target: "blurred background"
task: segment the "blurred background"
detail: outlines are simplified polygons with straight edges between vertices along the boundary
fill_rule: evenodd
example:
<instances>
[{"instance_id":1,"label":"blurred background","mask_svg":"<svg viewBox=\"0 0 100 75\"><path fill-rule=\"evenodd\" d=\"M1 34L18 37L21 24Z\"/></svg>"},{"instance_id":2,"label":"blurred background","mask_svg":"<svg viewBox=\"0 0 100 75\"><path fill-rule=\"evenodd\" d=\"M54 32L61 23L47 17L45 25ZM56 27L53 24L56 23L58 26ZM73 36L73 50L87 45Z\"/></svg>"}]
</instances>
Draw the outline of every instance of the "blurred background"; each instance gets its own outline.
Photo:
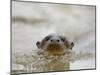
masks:
<instances>
[{"instance_id":1,"label":"blurred background","mask_svg":"<svg viewBox=\"0 0 100 75\"><path fill-rule=\"evenodd\" d=\"M32 51L37 49L36 44L37 41L39 41L49 34L54 33L61 35L63 35L67 37L73 41L74 41L75 45L73 49L73 51L75 51L77 53L87 52L87 55L89 55L88 52L91 52L95 56L95 19L95 6L76 5L64 4L56 4L46 3L28 2L23 2L13 1L12 4L12 61L12 68L15 69L16 69L16 63L14 63L14 59L15 60L13 53L14 54L20 55L24 53L25 54L32 54ZM91 57L91 59L85 60L81 60L75 61L75 62L70 64L70 68L71 70L80 69L90 69L95 68L95 57ZM85 56L84 54L83 58Z\"/></svg>"}]
</instances>

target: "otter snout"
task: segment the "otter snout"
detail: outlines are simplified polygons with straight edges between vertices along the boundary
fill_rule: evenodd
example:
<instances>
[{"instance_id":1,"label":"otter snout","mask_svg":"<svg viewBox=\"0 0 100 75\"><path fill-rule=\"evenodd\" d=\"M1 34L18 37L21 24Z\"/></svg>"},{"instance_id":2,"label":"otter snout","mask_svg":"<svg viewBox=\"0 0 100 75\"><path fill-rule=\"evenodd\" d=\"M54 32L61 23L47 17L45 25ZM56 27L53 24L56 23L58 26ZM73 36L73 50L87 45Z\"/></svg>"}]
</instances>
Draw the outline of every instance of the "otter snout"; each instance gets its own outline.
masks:
<instances>
[{"instance_id":1,"label":"otter snout","mask_svg":"<svg viewBox=\"0 0 100 75\"><path fill-rule=\"evenodd\" d=\"M61 41L58 39L51 39L50 42L53 43L57 43Z\"/></svg>"}]
</instances>

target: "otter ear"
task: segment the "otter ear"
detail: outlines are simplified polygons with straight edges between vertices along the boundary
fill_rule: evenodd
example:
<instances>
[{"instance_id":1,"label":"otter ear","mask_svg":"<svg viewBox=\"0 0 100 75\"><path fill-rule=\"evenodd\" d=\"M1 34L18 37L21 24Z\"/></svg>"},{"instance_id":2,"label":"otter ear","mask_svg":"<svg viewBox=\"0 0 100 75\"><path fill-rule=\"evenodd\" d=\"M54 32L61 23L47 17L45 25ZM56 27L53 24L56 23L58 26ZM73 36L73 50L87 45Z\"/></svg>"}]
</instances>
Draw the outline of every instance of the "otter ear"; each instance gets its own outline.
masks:
<instances>
[{"instance_id":1,"label":"otter ear","mask_svg":"<svg viewBox=\"0 0 100 75\"><path fill-rule=\"evenodd\" d=\"M74 43L72 42L71 41L70 48L71 49L74 47Z\"/></svg>"},{"instance_id":2,"label":"otter ear","mask_svg":"<svg viewBox=\"0 0 100 75\"><path fill-rule=\"evenodd\" d=\"M37 40L36 44L38 48L40 48L40 44L42 44L38 41Z\"/></svg>"}]
</instances>

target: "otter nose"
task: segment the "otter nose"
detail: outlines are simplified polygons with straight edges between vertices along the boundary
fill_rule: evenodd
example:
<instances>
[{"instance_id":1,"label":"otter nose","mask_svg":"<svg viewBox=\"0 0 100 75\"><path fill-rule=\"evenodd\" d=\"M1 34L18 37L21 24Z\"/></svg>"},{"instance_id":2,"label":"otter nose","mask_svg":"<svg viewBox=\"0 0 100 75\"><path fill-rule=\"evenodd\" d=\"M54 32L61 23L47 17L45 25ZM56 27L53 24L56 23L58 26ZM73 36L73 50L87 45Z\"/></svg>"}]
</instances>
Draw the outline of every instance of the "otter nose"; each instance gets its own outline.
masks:
<instances>
[{"instance_id":1,"label":"otter nose","mask_svg":"<svg viewBox=\"0 0 100 75\"><path fill-rule=\"evenodd\" d=\"M51 39L51 42L59 42L61 40L57 39Z\"/></svg>"}]
</instances>

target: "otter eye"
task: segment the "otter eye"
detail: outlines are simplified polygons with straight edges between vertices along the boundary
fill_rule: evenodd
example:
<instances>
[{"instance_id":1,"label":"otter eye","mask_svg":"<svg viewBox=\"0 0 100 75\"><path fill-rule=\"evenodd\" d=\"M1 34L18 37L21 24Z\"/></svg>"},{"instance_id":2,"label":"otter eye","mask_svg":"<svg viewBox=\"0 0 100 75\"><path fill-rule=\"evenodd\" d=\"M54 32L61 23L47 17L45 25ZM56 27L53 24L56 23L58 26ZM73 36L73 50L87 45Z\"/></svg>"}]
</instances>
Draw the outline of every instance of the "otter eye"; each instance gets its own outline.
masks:
<instances>
[{"instance_id":1,"label":"otter eye","mask_svg":"<svg viewBox=\"0 0 100 75\"><path fill-rule=\"evenodd\" d=\"M66 38L61 37L61 41L63 41L64 43L65 39Z\"/></svg>"},{"instance_id":2,"label":"otter eye","mask_svg":"<svg viewBox=\"0 0 100 75\"><path fill-rule=\"evenodd\" d=\"M51 37L45 37L45 41L48 41L50 38Z\"/></svg>"}]
</instances>

